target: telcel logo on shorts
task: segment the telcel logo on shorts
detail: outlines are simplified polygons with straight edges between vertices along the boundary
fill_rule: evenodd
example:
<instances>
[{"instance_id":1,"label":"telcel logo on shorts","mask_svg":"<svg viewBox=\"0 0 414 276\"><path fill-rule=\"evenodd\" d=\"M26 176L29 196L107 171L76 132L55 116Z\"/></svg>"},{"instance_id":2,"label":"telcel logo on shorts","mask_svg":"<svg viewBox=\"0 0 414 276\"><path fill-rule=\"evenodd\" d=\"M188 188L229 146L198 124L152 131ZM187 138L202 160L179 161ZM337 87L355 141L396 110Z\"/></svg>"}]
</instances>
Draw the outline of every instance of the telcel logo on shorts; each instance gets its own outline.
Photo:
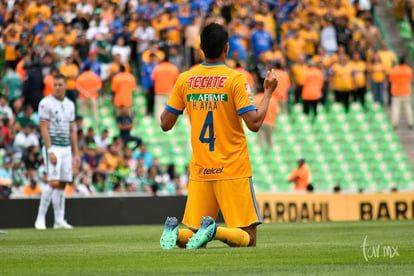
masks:
<instances>
[{"instance_id":1,"label":"telcel logo on shorts","mask_svg":"<svg viewBox=\"0 0 414 276\"><path fill-rule=\"evenodd\" d=\"M199 170L199 174L209 175L212 174L219 174L223 172L224 168L225 167L220 167L222 168L202 168Z\"/></svg>"}]
</instances>

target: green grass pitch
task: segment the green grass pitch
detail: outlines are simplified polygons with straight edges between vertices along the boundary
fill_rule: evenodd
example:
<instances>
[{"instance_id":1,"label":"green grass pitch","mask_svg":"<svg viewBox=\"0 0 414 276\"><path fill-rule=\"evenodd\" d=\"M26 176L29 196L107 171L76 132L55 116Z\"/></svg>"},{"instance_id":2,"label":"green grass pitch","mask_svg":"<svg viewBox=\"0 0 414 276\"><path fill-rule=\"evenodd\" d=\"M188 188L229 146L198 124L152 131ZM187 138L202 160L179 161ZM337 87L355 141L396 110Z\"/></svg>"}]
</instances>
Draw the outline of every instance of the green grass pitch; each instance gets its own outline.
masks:
<instances>
[{"instance_id":1,"label":"green grass pitch","mask_svg":"<svg viewBox=\"0 0 414 276\"><path fill-rule=\"evenodd\" d=\"M0 275L223 275L385 275L414 275L414 220L400 221L336 222L269 224L261 225L258 229L258 242L256 248L231 248L217 240L209 243L207 248L195 250L177 249L166 251L161 250L159 246L159 238L164 226L79 227L72 230L55 230L37 231L33 229L7 229L8 233L0 236Z\"/></svg>"}]
</instances>

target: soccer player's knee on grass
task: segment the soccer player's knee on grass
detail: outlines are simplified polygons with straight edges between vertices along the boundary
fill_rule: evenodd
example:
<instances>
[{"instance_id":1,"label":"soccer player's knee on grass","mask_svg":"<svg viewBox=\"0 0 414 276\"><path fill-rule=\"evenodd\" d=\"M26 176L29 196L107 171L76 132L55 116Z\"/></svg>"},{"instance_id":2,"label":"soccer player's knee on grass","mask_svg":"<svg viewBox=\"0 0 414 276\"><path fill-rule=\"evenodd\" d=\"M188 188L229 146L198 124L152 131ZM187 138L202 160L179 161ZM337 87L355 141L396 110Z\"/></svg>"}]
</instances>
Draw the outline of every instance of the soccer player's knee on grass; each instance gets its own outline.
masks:
<instances>
[{"instance_id":1,"label":"soccer player's knee on grass","mask_svg":"<svg viewBox=\"0 0 414 276\"><path fill-rule=\"evenodd\" d=\"M250 241L248 246L253 247L257 246L256 245L256 241L257 225L250 225L252 226L241 228L241 229L248 233L249 237L250 237Z\"/></svg>"},{"instance_id":2,"label":"soccer player's knee on grass","mask_svg":"<svg viewBox=\"0 0 414 276\"><path fill-rule=\"evenodd\" d=\"M177 241L177 245L182 248L185 248L188 241L194 234L194 232L190 229L179 229Z\"/></svg>"},{"instance_id":3,"label":"soccer player's knee on grass","mask_svg":"<svg viewBox=\"0 0 414 276\"><path fill-rule=\"evenodd\" d=\"M217 240L219 240L233 247L245 247L249 246L250 242L250 235L245 231L241 229L237 228L232 228L218 227L217 230L215 238Z\"/></svg>"}]
</instances>

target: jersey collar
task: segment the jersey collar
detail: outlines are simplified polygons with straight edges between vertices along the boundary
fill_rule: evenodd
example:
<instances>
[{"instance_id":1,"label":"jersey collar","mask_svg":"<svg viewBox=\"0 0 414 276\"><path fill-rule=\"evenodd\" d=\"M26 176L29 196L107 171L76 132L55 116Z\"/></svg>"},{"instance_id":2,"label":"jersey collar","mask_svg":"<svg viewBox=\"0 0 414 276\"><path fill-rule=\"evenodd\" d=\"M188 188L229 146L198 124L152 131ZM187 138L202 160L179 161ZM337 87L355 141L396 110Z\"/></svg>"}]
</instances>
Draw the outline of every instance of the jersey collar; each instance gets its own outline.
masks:
<instances>
[{"instance_id":1,"label":"jersey collar","mask_svg":"<svg viewBox=\"0 0 414 276\"><path fill-rule=\"evenodd\" d=\"M62 99L62 100L58 98L53 94L51 95L57 100L61 102L63 102L65 98Z\"/></svg>"},{"instance_id":2,"label":"jersey collar","mask_svg":"<svg viewBox=\"0 0 414 276\"><path fill-rule=\"evenodd\" d=\"M207 63L203 62L202 65L205 66L214 66L223 65L225 64L221 62L217 63Z\"/></svg>"}]
</instances>

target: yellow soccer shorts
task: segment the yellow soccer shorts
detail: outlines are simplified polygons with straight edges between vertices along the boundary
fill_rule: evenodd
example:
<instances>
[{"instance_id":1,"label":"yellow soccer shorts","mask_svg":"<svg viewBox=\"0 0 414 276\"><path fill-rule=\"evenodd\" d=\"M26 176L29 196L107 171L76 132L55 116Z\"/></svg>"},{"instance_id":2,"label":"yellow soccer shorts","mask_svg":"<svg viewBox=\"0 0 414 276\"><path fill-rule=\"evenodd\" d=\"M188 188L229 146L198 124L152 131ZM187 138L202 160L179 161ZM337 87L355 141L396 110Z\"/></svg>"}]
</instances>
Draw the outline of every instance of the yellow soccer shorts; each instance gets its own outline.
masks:
<instances>
[{"instance_id":1,"label":"yellow soccer shorts","mask_svg":"<svg viewBox=\"0 0 414 276\"><path fill-rule=\"evenodd\" d=\"M203 216L210 216L216 220L220 209L227 227L232 228L239 227L237 228L247 227L253 225L261 224L262 221L255 195L253 183L251 177L244 178L208 181L198 181L190 180L188 186L188 194L184 217L182 223L195 230L199 228Z\"/></svg>"}]
</instances>

